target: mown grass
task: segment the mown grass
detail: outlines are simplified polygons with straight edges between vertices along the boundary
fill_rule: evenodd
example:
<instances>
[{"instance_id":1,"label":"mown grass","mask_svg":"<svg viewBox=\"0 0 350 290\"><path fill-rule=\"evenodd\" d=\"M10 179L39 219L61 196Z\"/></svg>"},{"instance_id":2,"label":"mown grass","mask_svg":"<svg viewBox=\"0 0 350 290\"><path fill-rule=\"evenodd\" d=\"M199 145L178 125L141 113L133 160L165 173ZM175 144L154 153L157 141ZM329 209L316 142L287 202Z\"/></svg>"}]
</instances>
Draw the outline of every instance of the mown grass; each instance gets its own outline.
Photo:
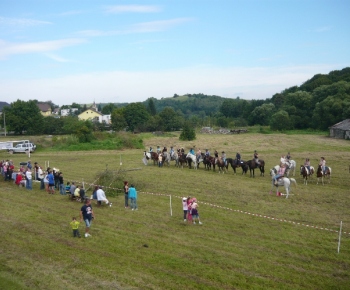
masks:
<instances>
[{"instance_id":1,"label":"mown grass","mask_svg":"<svg viewBox=\"0 0 350 290\"><path fill-rule=\"evenodd\" d=\"M13 184L1 181L0 195L4 203L1 211L0 274L0 288L11 289L84 289L88 287L98 289L347 289L350 282L350 247L349 234L343 234L340 253L337 253L339 223L343 220L343 231L350 233L349 173L350 157L348 141L331 139L323 136L274 134L206 135L198 134L196 140L191 142L179 141L177 136L144 138L144 148L160 146L193 147L220 151L225 150L228 157L234 157L237 151L241 152L243 159L250 159L253 151L257 150L267 163L265 177L251 178L240 174L234 175L232 169L226 174L205 171L201 166L197 171L172 167L144 166L141 160L143 156L143 149L60 152L38 151L31 156L31 160L42 164L46 161L63 171L66 180L87 184L96 180L97 175L107 170L119 175L120 180L126 179L135 184L139 192L139 211L135 212L123 209L123 195L112 196L113 207L94 208L97 217L91 229L92 239L72 239L69 224L71 217L78 215L81 204L68 201L68 197L58 195L50 196L40 190L37 183L33 191L15 188ZM327 163L333 170L331 184L317 185L314 177L306 187L297 173L298 187L293 189L289 199L268 194L271 187L268 169L277 164L280 156L290 151L298 166L308 156L314 165L321 155L326 157ZM185 224L182 219L181 196L193 195L198 198L202 226ZM16 164L28 158L23 155L9 155L2 153L2 158L12 158ZM168 194L172 196L172 217L170 211ZM309 226L328 228L334 231L316 229ZM269 219L246 213L252 213L270 217Z\"/></svg>"}]
</instances>

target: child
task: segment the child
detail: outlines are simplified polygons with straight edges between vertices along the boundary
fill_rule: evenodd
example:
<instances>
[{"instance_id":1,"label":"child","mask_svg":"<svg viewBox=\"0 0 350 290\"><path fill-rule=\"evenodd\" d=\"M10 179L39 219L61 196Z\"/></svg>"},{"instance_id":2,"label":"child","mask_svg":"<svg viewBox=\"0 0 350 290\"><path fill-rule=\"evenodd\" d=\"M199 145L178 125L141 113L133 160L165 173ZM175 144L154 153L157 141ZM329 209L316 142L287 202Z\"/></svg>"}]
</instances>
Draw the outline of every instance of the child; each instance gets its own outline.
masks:
<instances>
[{"instance_id":1,"label":"child","mask_svg":"<svg viewBox=\"0 0 350 290\"><path fill-rule=\"evenodd\" d=\"M66 194L70 194L70 189L71 187L70 182L67 182L66 187Z\"/></svg>"},{"instance_id":2,"label":"child","mask_svg":"<svg viewBox=\"0 0 350 290\"><path fill-rule=\"evenodd\" d=\"M190 196L188 196L187 201L188 210L187 211L187 219L190 224L192 221L191 209L192 201Z\"/></svg>"},{"instance_id":3,"label":"child","mask_svg":"<svg viewBox=\"0 0 350 290\"><path fill-rule=\"evenodd\" d=\"M75 219L77 218L73 217L71 222L70 223L71 226L73 230L73 237L79 236L78 237L80 238L81 237L79 232L79 228L78 230L80 223L80 222Z\"/></svg>"},{"instance_id":4,"label":"child","mask_svg":"<svg viewBox=\"0 0 350 290\"><path fill-rule=\"evenodd\" d=\"M192 200L192 204L191 208L192 214L193 224L196 224L196 219L197 219L199 224L203 224L202 223L199 218L198 209L197 211L198 206L196 198L193 198Z\"/></svg>"},{"instance_id":5,"label":"child","mask_svg":"<svg viewBox=\"0 0 350 290\"><path fill-rule=\"evenodd\" d=\"M187 213L188 209L187 198L185 197L183 197L182 202L183 206L184 218L184 222L188 221L187 220L186 217L187 219Z\"/></svg>"}]
</instances>

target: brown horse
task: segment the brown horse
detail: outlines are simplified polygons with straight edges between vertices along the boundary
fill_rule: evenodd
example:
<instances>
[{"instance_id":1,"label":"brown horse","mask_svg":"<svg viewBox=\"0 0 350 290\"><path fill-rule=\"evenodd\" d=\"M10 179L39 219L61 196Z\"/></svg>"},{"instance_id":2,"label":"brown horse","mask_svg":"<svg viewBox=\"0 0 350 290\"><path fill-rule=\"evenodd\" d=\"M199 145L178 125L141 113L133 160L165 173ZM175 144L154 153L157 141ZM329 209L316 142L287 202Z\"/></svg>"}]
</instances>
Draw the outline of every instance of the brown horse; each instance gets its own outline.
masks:
<instances>
[{"instance_id":1,"label":"brown horse","mask_svg":"<svg viewBox=\"0 0 350 290\"><path fill-rule=\"evenodd\" d=\"M264 160L259 159L259 163L256 162L254 158L253 160L246 161L247 166L248 165L250 172L250 177L255 177L254 172L255 169L258 168L259 168L260 172L260 176L264 176L264 168L265 164Z\"/></svg>"},{"instance_id":2,"label":"brown horse","mask_svg":"<svg viewBox=\"0 0 350 290\"><path fill-rule=\"evenodd\" d=\"M218 167L219 171L217 172L222 173L220 172L225 173L226 169L226 165L222 158L220 157L218 158L216 158L216 163Z\"/></svg>"},{"instance_id":3,"label":"brown horse","mask_svg":"<svg viewBox=\"0 0 350 290\"><path fill-rule=\"evenodd\" d=\"M321 165L318 165L318 168L316 173L317 177L317 185L319 182L319 178L321 178L322 183L324 186L324 178L328 178L328 183L330 183L331 175L331 168L326 166L325 168L325 172L323 172Z\"/></svg>"},{"instance_id":4,"label":"brown horse","mask_svg":"<svg viewBox=\"0 0 350 290\"><path fill-rule=\"evenodd\" d=\"M153 164L156 165L158 165L158 154L156 152L152 152L150 153L151 155L151 160L153 160Z\"/></svg>"},{"instance_id":5,"label":"brown horse","mask_svg":"<svg viewBox=\"0 0 350 290\"><path fill-rule=\"evenodd\" d=\"M310 166L310 170L305 166L301 165L303 166L300 166L300 174L303 176L304 184L307 185L307 180L309 177L310 179L313 173L314 175L314 167Z\"/></svg>"},{"instance_id":6,"label":"brown horse","mask_svg":"<svg viewBox=\"0 0 350 290\"><path fill-rule=\"evenodd\" d=\"M188 165L187 164L187 161L186 156L183 152L179 152L181 153L178 153L178 164L179 168L181 166L182 169L184 164Z\"/></svg>"},{"instance_id":7,"label":"brown horse","mask_svg":"<svg viewBox=\"0 0 350 290\"><path fill-rule=\"evenodd\" d=\"M241 160L238 162L237 163L237 159L229 158L226 159L227 165L226 163L226 168L228 171L228 167L230 164L234 172L235 175L236 173L236 168L242 167L242 175L246 173L248 169L248 166L247 166L245 161Z\"/></svg>"}]
</instances>

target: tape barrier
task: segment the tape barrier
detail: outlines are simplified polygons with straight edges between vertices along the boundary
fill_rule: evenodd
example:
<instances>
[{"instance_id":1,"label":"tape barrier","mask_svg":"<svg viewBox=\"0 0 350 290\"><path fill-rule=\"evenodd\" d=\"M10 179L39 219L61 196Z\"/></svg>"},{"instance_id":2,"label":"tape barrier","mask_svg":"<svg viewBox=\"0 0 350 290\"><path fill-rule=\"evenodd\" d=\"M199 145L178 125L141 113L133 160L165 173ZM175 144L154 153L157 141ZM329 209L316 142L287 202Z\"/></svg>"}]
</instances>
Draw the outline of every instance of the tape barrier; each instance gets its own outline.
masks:
<instances>
[{"instance_id":1,"label":"tape barrier","mask_svg":"<svg viewBox=\"0 0 350 290\"><path fill-rule=\"evenodd\" d=\"M249 215L268 219L296 225L304 226L310 228L328 231L330 232L339 233L339 230L335 230L323 227L311 225L303 223L272 217L260 214L252 213L245 211L240 210L238 209L234 209L227 207L220 206L215 204L204 202L200 202L196 201L202 204L207 205L218 208L235 212ZM148 194L152 195L161 196L171 196L168 194L156 193L152 192L148 192L138 191L138 193ZM123 191L123 189L105 186L102 186L102 188L106 188L115 190L119 191ZM101 185L95 184L91 184L84 182L85 185L94 186L99 186ZM175 195L171 195L174 197L182 199L183 197ZM343 234L350 235L350 232L348 232L342 231ZM83 183L82 182L76 182L74 183L81 184Z\"/></svg>"}]
</instances>

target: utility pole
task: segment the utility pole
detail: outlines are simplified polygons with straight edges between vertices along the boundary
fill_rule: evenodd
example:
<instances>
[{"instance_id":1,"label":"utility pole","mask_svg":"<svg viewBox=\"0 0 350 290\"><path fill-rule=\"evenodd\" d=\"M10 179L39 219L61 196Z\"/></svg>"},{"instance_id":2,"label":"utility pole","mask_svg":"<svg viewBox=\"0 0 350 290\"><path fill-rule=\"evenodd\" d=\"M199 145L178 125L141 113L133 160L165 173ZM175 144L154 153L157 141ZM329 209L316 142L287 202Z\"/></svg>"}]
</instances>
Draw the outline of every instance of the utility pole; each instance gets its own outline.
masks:
<instances>
[{"instance_id":1,"label":"utility pole","mask_svg":"<svg viewBox=\"0 0 350 290\"><path fill-rule=\"evenodd\" d=\"M6 138L6 124L5 115L5 111L4 114L4 134Z\"/></svg>"}]
</instances>

